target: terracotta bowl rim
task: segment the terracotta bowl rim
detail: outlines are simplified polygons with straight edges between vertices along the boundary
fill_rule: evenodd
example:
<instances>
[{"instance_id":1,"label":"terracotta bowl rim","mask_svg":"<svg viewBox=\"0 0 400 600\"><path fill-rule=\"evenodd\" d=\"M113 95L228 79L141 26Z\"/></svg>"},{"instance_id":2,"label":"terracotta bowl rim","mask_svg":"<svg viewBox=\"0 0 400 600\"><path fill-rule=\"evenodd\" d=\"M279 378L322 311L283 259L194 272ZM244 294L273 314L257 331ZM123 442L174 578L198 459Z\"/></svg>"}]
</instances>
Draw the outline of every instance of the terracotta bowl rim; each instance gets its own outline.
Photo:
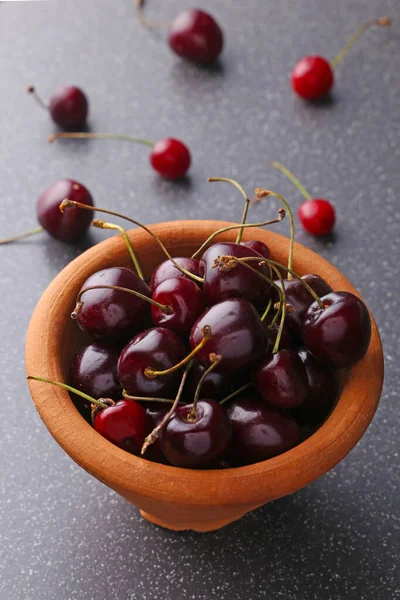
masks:
<instances>
[{"instance_id":1,"label":"terracotta bowl rim","mask_svg":"<svg viewBox=\"0 0 400 600\"><path fill-rule=\"evenodd\" d=\"M64 450L81 466L106 484L120 488L122 484L126 490L173 504L212 505L243 506L247 503L264 503L266 495L271 499L271 477L274 482L274 497L279 497L303 487L336 465L357 443L367 428L377 408L383 383L383 355L378 330L373 320L372 340L366 356L352 369L345 387L333 412L324 424L309 438L288 452L267 461L248 466L223 470L196 471L157 464L129 454L110 443L95 432L78 413L66 391L39 382L28 381L33 401L48 430ZM103 241L83 253L66 266L51 282L40 299L31 318L26 341L26 373L51 378L62 375L58 359L50 366L43 343L47 339L56 344L60 340L62 323L49 323L46 317L50 299L64 289L62 299L68 298L73 303L74 295L65 290L64 282L73 280L75 272L84 264L105 253L111 254L124 244L119 235ZM234 224L230 222L207 220L180 220L147 225L162 237L177 231L211 231ZM314 252L297 243L295 249L295 263L317 263L323 276L329 275L339 281L342 289L361 296L352 285L334 266ZM290 247L288 238L268 230L254 229L245 233L244 239L257 238L273 247L274 243ZM145 245L144 235L150 244L155 243L142 229L129 230L130 238ZM297 475L295 484L290 478L293 472Z\"/></svg>"}]
</instances>

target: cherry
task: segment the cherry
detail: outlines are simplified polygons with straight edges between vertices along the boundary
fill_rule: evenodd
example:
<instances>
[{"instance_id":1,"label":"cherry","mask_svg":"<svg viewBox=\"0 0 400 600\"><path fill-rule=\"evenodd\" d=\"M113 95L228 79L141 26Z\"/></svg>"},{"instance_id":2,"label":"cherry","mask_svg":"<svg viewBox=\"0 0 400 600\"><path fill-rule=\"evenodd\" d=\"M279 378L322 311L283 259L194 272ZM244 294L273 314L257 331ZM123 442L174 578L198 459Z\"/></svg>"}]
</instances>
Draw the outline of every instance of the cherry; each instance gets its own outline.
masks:
<instances>
[{"instance_id":1,"label":"cherry","mask_svg":"<svg viewBox=\"0 0 400 600\"><path fill-rule=\"evenodd\" d=\"M368 310L363 301L349 292L332 292L320 298L323 304L322 308L315 302L311 304L306 313L303 326L303 338L306 348L320 360L336 368L350 367L361 359L366 353L368 349L371 335L371 320Z\"/></svg>"},{"instance_id":2,"label":"cherry","mask_svg":"<svg viewBox=\"0 0 400 600\"><path fill-rule=\"evenodd\" d=\"M180 278L188 278L188 276L177 268L174 265L171 260L166 260L158 265L154 270L152 274L149 286L152 291L161 283L167 279ZM199 277L199 263L197 260L186 257L175 257L174 261L191 273Z\"/></svg>"},{"instance_id":3,"label":"cherry","mask_svg":"<svg viewBox=\"0 0 400 600\"><path fill-rule=\"evenodd\" d=\"M160 327L155 327L138 333L124 348L121 353L118 364L118 378L124 388L131 396L166 397L175 391L179 380L179 373L175 371L159 376L149 376L144 372L149 368L161 371L171 369L185 357L185 348L182 341L175 333L168 329Z\"/></svg>"},{"instance_id":4,"label":"cherry","mask_svg":"<svg viewBox=\"0 0 400 600\"><path fill-rule=\"evenodd\" d=\"M166 327L178 333L182 333L189 332L192 326L196 320L204 310L205 306L203 295L199 287L191 280L184 278L166 279L155 288L152 295L152 299L161 304L166 306L168 310L162 309L154 304L151 308L152 319L155 326L159 326Z\"/></svg>"},{"instance_id":5,"label":"cherry","mask_svg":"<svg viewBox=\"0 0 400 600\"><path fill-rule=\"evenodd\" d=\"M306 370L302 361L296 351L289 349L283 349L266 358L256 369L254 373L254 380L258 392L262 399L272 405L278 408L287 409L293 408L300 405L306 398L309 390Z\"/></svg>"},{"instance_id":6,"label":"cherry","mask_svg":"<svg viewBox=\"0 0 400 600\"><path fill-rule=\"evenodd\" d=\"M89 213L82 212L77 207L72 207L68 214L61 214L59 206L63 199L68 196L72 200L93 208L94 203L91 195L87 188L76 181L69 179L63 179L56 182L42 192L37 201L36 208L38 220L41 226L21 234L0 240L0 244L10 243L36 234L45 230L53 237L61 241L68 243L74 242L86 232L90 225L91 221L91 217Z\"/></svg>"},{"instance_id":7,"label":"cherry","mask_svg":"<svg viewBox=\"0 0 400 600\"><path fill-rule=\"evenodd\" d=\"M109 289L91 289L83 293L83 290L93 286L118 286L136 291L147 297L151 296L150 290L146 283L131 270L123 267L111 267L97 272L90 276L84 283L81 289L82 303L77 304L77 310L72 315L77 321L81 329L96 338L105 337L126 337L145 327L149 321L150 313L149 305L144 299L133 296L121 290Z\"/></svg>"},{"instance_id":8,"label":"cherry","mask_svg":"<svg viewBox=\"0 0 400 600\"><path fill-rule=\"evenodd\" d=\"M223 399L235 390L238 384L237 378L214 371L208 373L202 383L201 392L203 397L219 401ZM184 391L184 396L193 398L200 380L206 370L203 366L196 362L195 361L188 375L187 382Z\"/></svg>"},{"instance_id":9,"label":"cherry","mask_svg":"<svg viewBox=\"0 0 400 600\"><path fill-rule=\"evenodd\" d=\"M278 162L271 162L272 165L286 175L305 197L306 201L301 204L298 210L299 219L305 231L315 236L324 236L329 234L334 227L336 219L335 209L328 200L312 198L306 189L300 182L285 166Z\"/></svg>"},{"instance_id":10,"label":"cherry","mask_svg":"<svg viewBox=\"0 0 400 600\"><path fill-rule=\"evenodd\" d=\"M270 251L267 245L261 241L259 240L251 240L244 242L239 242L243 245L251 249L260 254L265 258L270 258Z\"/></svg>"},{"instance_id":11,"label":"cherry","mask_svg":"<svg viewBox=\"0 0 400 600\"><path fill-rule=\"evenodd\" d=\"M270 286L268 282L257 274L242 265L236 265L233 269L216 268L216 262L218 258L227 255L239 258L252 257L258 257L263 258L261 254L249 247L231 242L219 242L208 248L200 260L200 274L204 276L203 291L206 303L211 305L231 297L243 298L258 305L266 303ZM264 264L260 266L254 262L253 267L259 273L267 277L271 275L269 267Z\"/></svg>"},{"instance_id":12,"label":"cherry","mask_svg":"<svg viewBox=\"0 0 400 600\"><path fill-rule=\"evenodd\" d=\"M139 454L144 441L150 430L150 422L145 410L140 404L132 400L122 399L117 402L114 406L107 407L96 414L93 424L94 429L109 441L130 453L135 454Z\"/></svg>"},{"instance_id":13,"label":"cherry","mask_svg":"<svg viewBox=\"0 0 400 600\"><path fill-rule=\"evenodd\" d=\"M77 351L71 363L70 367L68 380L72 386L97 399L103 398L120 399L122 388L117 378L117 365L119 353L115 346L107 342L97 341L99 342L90 343L85 345ZM78 409L85 418L90 418L91 405L89 401L78 400L73 398L75 404Z\"/></svg>"},{"instance_id":14,"label":"cherry","mask_svg":"<svg viewBox=\"0 0 400 600\"><path fill-rule=\"evenodd\" d=\"M232 425L232 441L228 459L233 461L237 465L244 465L266 460L283 453L295 446L300 438L300 429L296 422L290 417L272 409L259 399L252 396L243 396L232 400L227 407L227 412Z\"/></svg>"},{"instance_id":15,"label":"cherry","mask_svg":"<svg viewBox=\"0 0 400 600\"><path fill-rule=\"evenodd\" d=\"M226 413L223 407L214 400L200 399L196 407L196 416L192 417L193 404L178 405L174 414L165 427L161 440L161 446L164 454L172 465L185 468L203 468L216 465L223 457L231 438L231 427Z\"/></svg>"},{"instance_id":16,"label":"cherry","mask_svg":"<svg viewBox=\"0 0 400 600\"><path fill-rule=\"evenodd\" d=\"M93 133L70 132L66 133L56 133L51 135L47 140L51 143L58 139L102 139L126 141L146 145L152 149L149 157L150 163L154 170L164 178L174 180L182 178L187 172L191 163L191 155L189 150L183 142L174 138L165 138L156 143L146 139L123 135L103 133Z\"/></svg>"},{"instance_id":17,"label":"cherry","mask_svg":"<svg viewBox=\"0 0 400 600\"><path fill-rule=\"evenodd\" d=\"M205 65L215 62L222 50L223 46L223 32L212 16L204 11L192 9L180 13L174 20L170 29L168 40L169 45L174 52L186 60Z\"/></svg>"},{"instance_id":18,"label":"cherry","mask_svg":"<svg viewBox=\"0 0 400 600\"><path fill-rule=\"evenodd\" d=\"M291 348L291 349L295 348L295 341L292 336L286 322L283 327L279 345L280 349ZM275 325L269 324L266 327L267 335L272 348L276 342L280 327L277 323L273 324ZM288 314L286 314L286 319L288 318Z\"/></svg>"},{"instance_id":19,"label":"cherry","mask_svg":"<svg viewBox=\"0 0 400 600\"><path fill-rule=\"evenodd\" d=\"M242 369L248 368L264 356L267 350L268 343L265 329L253 305L244 299L232 298L220 302L207 309L198 319L192 328L190 335L190 343L192 348L196 347L200 342L204 325L210 325L212 332L212 336L197 354L197 360L204 366L208 367L210 363L209 353L214 353L223 357L217 368L217 372L228 374L236 373Z\"/></svg>"},{"instance_id":20,"label":"cherry","mask_svg":"<svg viewBox=\"0 0 400 600\"><path fill-rule=\"evenodd\" d=\"M301 97L307 100L314 100L327 95L332 89L334 82L334 73L333 69L340 63L360 36L372 26L377 25L384 27L389 25L392 20L388 17L384 17L367 22L362 25L350 38L340 53L331 61L319 56L312 55L302 58L295 66L292 73L291 79L293 90Z\"/></svg>"},{"instance_id":21,"label":"cherry","mask_svg":"<svg viewBox=\"0 0 400 600\"><path fill-rule=\"evenodd\" d=\"M160 424L167 413L169 409L169 405L165 403L151 401L148 404L145 409L150 423L150 429L152 430ZM151 446L148 447L143 457L162 464L169 464L163 453L161 447L160 438L157 438Z\"/></svg>"},{"instance_id":22,"label":"cherry","mask_svg":"<svg viewBox=\"0 0 400 600\"><path fill-rule=\"evenodd\" d=\"M305 367L308 379L308 385L309 389L307 397L299 407L293 410L293 414L298 422L314 424L322 422L330 413L339 395L340 387L338 373L318 360L304 348L301 348L298 353Z\"/></svg>"},{"instance_id":23,"label":"cherry","mask_svg":"<svg viewBox=\"0 0 400 600\"><path fill-rule=\"evenodd\" d=\"M65 86L59 89L51 96L49 106L39 97L34 87L30 85L28 92L33 94L38 103L44 108L49 111L53 121L62 128L66 129L83 127L86 123L89 106L87 98L83 91L79 88L75 86Z\"/></svg>"}]
</instances>

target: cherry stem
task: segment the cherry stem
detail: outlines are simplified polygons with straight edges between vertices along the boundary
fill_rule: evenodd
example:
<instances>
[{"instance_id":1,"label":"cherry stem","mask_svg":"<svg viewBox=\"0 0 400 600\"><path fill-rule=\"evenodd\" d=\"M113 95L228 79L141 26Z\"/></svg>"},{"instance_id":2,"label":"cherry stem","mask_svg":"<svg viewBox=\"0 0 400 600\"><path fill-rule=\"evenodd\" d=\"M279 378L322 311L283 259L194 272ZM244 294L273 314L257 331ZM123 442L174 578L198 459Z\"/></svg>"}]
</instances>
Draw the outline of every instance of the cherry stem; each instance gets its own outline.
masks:
<instances>
[{"instance_id":1,"label":"cherry stem","mask_svg":"<svg viewBox=\"0 0 400 600\"><path fill-rule=\"evenodd\" d=\"M281 171L295 186L299 190L306 200L311 200L312 197L305 188L300 182L294 174L281 163L274 161L270 161L270 164L275 168Z\"/></svg>"},{"instance_id":2,"label":"cherry stem","mask_svg":"<svg viewBox=\"0 0 400 600\"><path fill-rule=\"evenodd\" d=\"M185 370L183 374L179 388L177 394L173 403L170 409L161 421L145 439L141 451L141 455L143 455L149 446L155 442L158 438L174 413L178 405L183 391L187 376L191 367L192 367L193 361L190 361L186 366Z\"/></svg>"},{"instance_id":3,"label":"cherry stem","mask_svg":"<svg viewBox=\"0 0 400 600\"><path fill-rule=\"evenodd\" d=\"M295 231L295 225L293 215L290 206L286 200L279 194L275 192L268 190L260 188L256 188L255 192L256 196L252 201L252 203L258 202L263 198L267 196L272 196L278 198L284 205L289 215L290 223L290 243L288 261L288 267L290 271L292 268L294 247ZM291 279L290 274L287 279Z\"/></svg>"},{"instance_id":4,"label":"cherry stem","mask_svg":"<svg viewBox=\"0 0 400 600\"><path fill-rule=\"evenodd\" d=\"M43 227L36 227L36 228L21 234L6 238L0 240L0 244L6 244L26 238L33 236L43 231Z\"/></svg>"},{"instance_id":5,"label":"cherry stem","mask_svg":"<svg viewBox=\"0 0 400 600\"><path fill-rule=\"evenodd\" d=\"M68 132L58 132L49 136L48 141L49 143L53 143L56 139L100 139L115 140L126 141L140 144L145 145L152 148L156 143L147 139L117 134L101 133Z\"/></svg>"},{"instance_id":6,"label":"cherry stem","mask_svg":"<svg viewBox=\"0 0 400 600\"><path fill-rule=\"evenodd\" d=\"M279 327L274 346L272 352L274 354L279 351L279 346L283 331L286 315L286 295L284 283L282 276L279 270L275 265L271 265L272 269L274 270L278 277L281 284L282 292L282 299L280 304L281 318Z\"/></svg>"},{"instance_id":7,"label":"cherry stem","mask_svg":"<svg viewBox=\"0 0 400 600\"><path fill-rule=\"evenodd\" d=\"M271 220L257 223L243 224L245 225L239 224L233 225L220 229L216 231L212 234L207 239L191 257L193 259L216 237L222 233L240 228L242 229L247 228L261 227L281 222L286 215L286 211L282 208L278 212L278 218Z\"/></svg>"},{"instance_id":8,"label":"cherry stem","mask_svg":"<svg viewBox=\"0 0 400 600\"><path fill-rule=\"evenodd\" d=\"M251 382L249 382L239 388L221 400L220 403L221 405L224 404L244 391L252 386L254 384Z\"/></svg>"},{"instance_id":9,"label":"cherry stem","mask_svg":"<svg viewBox=\"0 0 400 600\"><path fill-rule=\"evenodd\" d=\"M129 395L127 391L123 389L122 394L122 396L127 399L129 399L141 402L156 402L172 404L175 401L172 399L153 397L147 397L135 396Z\"/></svg>"},{"instance_id":10,"label":"cherry stem","mask_svg":"<svg viewBox=\"0 0 400 600\"><path fill-rule=\"evenodd\" d=\"M59 387L77 395L89 401L90 403L95 404L103 408L107 408L110 406L94 398L79 390L68 385L63 383L57 382L44 378L29 375L27 378L29 380L33 380L48 383Z\"/></svg>"},{"instance_id":11,"label":"cherry stem","mask_svg":"<svg viewBox=\"0 0 400 600\"><path fill-rule=\"evenodd\" d=\"M390 25L392 21L391 17L387 16L371 20L366 22L357 29L350 37L343 48L333 60L331 60L331 66L334 68L339 64L348 53L353 46L358 40L370 27L375 26L386 27Z\"/></svg>"},{"instance_id":12,"label":"cherry stem","mask_svg":"<svg viewBox=\"0 0 400 600\"><path fill-rule=\"evenodd\" d=\"M30 85L29 87L28 85L27 92L29 93L33 96L35 100L41 107L47 111L49 110L49 107L38 94L34 86Z\"/></svg>"},{"instance_id":13,"label":"cherry stem","mask_svg":"<svg viewBox=\"0 0 400 600\"><path fill-rule=\"evenodd\" d=\"M175 365L166 370L158 371L149 366L144 369L144 373L146 377L153 379L154 378L172 373L178 370L194 357L205 345L210 339L212 335L211 326L205 325L202 330L203 336L202 340L200 342L185 358Z\"/></svg>"},{"instance_id":14,"label":"cherry stem","mask_svg":"<svg viewBox=\"0 0 400 600\"><path fill-rule=\"evenodd\" d=\"M87 210L108 214L128 221L141 228L149 234L158 244L168 259L172 262L175 267L189 278L199 283L203 283L203 278L197 276L179 265L172 257L157 235L144 225L137 221L131 218L111 210L91 206L65 198L60 205L60 211L62 212L70 206L75 206Z\"/></svg>"},{"instance_id":15,"label":"cherry stem","mask_svg":"<svg viewBox=\"0 0 400 600\"><path fill-rule=\"evenodd\" d=\"M241 222L241 225L244 225L246 222L250 200L247 195L242 186L236 181L232 179L223 177L209 177L207 182L225 182L230 184L237 188L243 196L245 200L245 204ZM243 228L241 228L237 234L236 243L238 244L241 242L243 234Z\"/></svg>"},{"instance_id":16,"label":"cherry stem","mask_svg":"<svg viewBox=\"0 0 400 600\"><path fill-rule=\"evenodd\" d=\"M149 21L145 16L143 10L144 4L144 0L134 0L136 7L137 16L139 20L144 26L148 28L155 29L169 26L171 22L165 21Z\"/></svg>"},{"instance_id":17,"label":"cherry stem","mask_svg":"<svg viewBox=\"0 0 400 600\"><path fill-rule=\"evenodd\" d=\"M266 308L262 316L261 317L261 321L264 322L269 313L270 310L272 305L272 299L270 299Z\"/></svg>"},{"instance_id":18,"label":"cherry stem","mask_svg":"<svg viewBox=\"0 0 400 600\"><path fill-rule=\"evenodd\" d=\"M167 314L171 314L173 311L171 307L160 303L147 296L129 288L119 286L109 285L92 285L94 286L89 286L81 290L78 295L76 301L76 305L74 310L71 314L71 318L75 320L79 317L85 303L81 299L82 295L87 292L91 290L102 289L110 289L129 293L155 306Z\"/></svg>"},{"instance_id":19,"label":"cherry stem","mask_svg":"<svg viewBox=\"0 0 400 600\"><path fill-rule=\"evenodd\" d=\"M126 231L121 227L117 225L103 221L103 220L96 219L92 221L92 225L98 228L105 229L116 230L120 232L124 239L129 253L138 275L143 281L144 279L143 273L142 271Z\"/></svg>"},{"instance_id":20,"label":"cherry stem","mask_svg":"<svg viewBox=\"0 0 400 600\"><path fill-rule=\"evenodd\" d=\"M212 352L209 356L211 363L212 363L203 374L200 379L196 388L191 410L187 416L187 420L194 423L197 419L197 406L199 397L203 383L205 379L218 365L221 361L223 357Z\"/></svg>"}]
</instances>

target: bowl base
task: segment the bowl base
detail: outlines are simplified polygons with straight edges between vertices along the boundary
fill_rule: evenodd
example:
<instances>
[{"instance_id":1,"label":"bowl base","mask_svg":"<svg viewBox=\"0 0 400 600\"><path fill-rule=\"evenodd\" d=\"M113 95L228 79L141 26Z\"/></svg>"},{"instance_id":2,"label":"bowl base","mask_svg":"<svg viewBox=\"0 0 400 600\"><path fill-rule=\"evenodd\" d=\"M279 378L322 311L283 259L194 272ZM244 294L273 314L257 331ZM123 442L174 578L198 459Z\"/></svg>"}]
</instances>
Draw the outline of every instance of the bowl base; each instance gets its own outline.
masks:
<instances>
[{"instance_id":1,"label":"bowl base","mask_svg":"<svg viewBox=\"0 0 400 600\"><path fill-rule=\"evenodd\" d=\"M209 532L217 530L241 518L245 513L239 515L233 518L219 519L210 521L188 522L168 522L161 518L157 517L140 509L140 513L143 518L155 525L174 531L183 531L190 530L198 532Z\"/></svg>"}]
</instances>

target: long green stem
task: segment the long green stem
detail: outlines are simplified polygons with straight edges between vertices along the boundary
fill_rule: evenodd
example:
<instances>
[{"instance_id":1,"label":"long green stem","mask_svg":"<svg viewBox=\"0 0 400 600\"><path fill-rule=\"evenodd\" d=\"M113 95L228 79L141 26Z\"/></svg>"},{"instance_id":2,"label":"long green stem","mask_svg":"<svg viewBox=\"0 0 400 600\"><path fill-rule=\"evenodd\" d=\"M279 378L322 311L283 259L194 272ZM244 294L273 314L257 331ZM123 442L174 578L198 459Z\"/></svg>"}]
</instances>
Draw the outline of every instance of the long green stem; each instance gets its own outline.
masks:
<instances>
[{"instance_id":1,"label":"long green stem","mask_svg":"<svg viewBox=\"0 0 400 600\"><path fill-rule=\"evenodd\" d=\"M274 354L279 351L279 346L282 334L286 316L286 295L284 283L282 276L279 270L275 265L271 265L271 266L277 275L279 280L281 284L282 292L282 300L280 305L281 315L281 319L279 328L278 332L272 352Z\"/></svg>"},{"instance_id":2,"label":"long green stem","mask_svg":"<svg viewBox=\"0 0 400 600\"><path fill-rule=\"evenodd\" d=\"M134 0L134 4L136 7L137 16L140 22L146 27L152 29L156 29L169 26L172 24L168 21L149 21L145 16L143 10L144 0Z\"/></svg>"},{"instance_id":3,"label":"long green stem","mask_svg":"<svg viewBox=\"0 0 400 600\"><path fill-rule=\"evenodd\" d=\"M251 382L248 383L242 386L221 400L220 403L221 405L224 404L244 391L252 386L254 384Z\"/></svg>"},{"instance_id":4,"label":"long green stem","mask_svg":"<svg viewBox=\"0 0 400 600\"><path fill-rule=\"evenodd\" d=\"M49 136L48 141L49 143L53 143L56 139L98 139L113 140L126 141L140 144L145 145L151 148L156 144L154 142L144 138L130 136L118 134L100 133L69 132L58 132Z\"/></svg>"},{"instance_id":5,"label":"long green stem","mask_svg":"<svg viewBox=\"0 0 400 600\"><path fill-rule=\"evenodd\" d=\"M333 68L334 68L340 63L360 37L372 26L377 25L377 26L386 27L390 25L392 21L391 17L386 16L381 18L375 19L368 21L359 27L350 37L343 48L338 54L335 58L330 61Z\"/></svg>"},{"instance_id":6,"label":"long green stem","mask_svg":"<svg viewBox=\"0 0 400 600\"><path fill-rule=\"evenodd\" d=\"M257 223L243 224L237 224L225 227L218 230L211 234L207 239L192 256L191 258L196 258L202 251L214 238L223 233L237 229L260 227L266 226L277 223L281 222L285 216L287 212L283 209L278 210L278 217L275 219L267 221Z\"/></svg>"},{"instance_id":7,"label":"long green stem","mask_svg":"<svg viewBox=\"0 0 400 600\"><path fill-rule=\"evenodd\" d=\"M129 399L141 402L157 402L171 404L175 401L172 399L153 397L149 397L133 396L128 394L126 390L122 390L122 396L127 399Z\"/></svg>"},{"instance_id":8,"label":"long green stem","mask_svg":"<svg viewBox=\"0 0 400 600\"><path fill-rule=\"evenodd\" d=\"M139 263L133 249L126 231L121 227L117 225L103 221L103 220L96 219L92 221L92 225L98 228L105 229L116 230L120 232L124 239L129 253L138 275L144 281L144 277Z\"/></svg>"},{"instance_id":9,"label":"long green stem","mask_svg":"<svg viewBox=\"0 0 400 600\"><path fill-rule=\"evenodd\" d=\"M6 244L26 238L30 237L39 233L43 231L43 227L37 227L35 228L22 234L18 234L14 236L6 238L0 240L0 244Z\"/></svg>"},{"instance_id":10,"label":"long green stem","mask_svg":"<svg viewBox=\"0 0 400 600\"><path fill-rule=\"evenodd\" d=\"M220 355L210 354L211 365L207 369L202 375L200 379L196 388L191 410L187 417L188 420L194 422L197 418L197 406L199 397L203 383L205 379L218 365L221 361L223 357Z\"/></svg>"},{"instance_id":11,"label":"long green stem","mask_svg":"<svg viewBox=\"0 0 400 600\"><path fill-rule=\"evenodd\" d=\"M270 164L275 168L281 171L295 186L302 194L306 200L313 199L309 193L294 174L281 163L274 161L270 161Z\"/></svg>"},{"instance_id":12,"label":"long green stem","mask_svg":"<svg viewBox=\"0 0 400 600\"><path fill-rule=\"evenodd\" d=\"M272 305L272 300L270 299L266 308L262 316L261 317L261 321L264 322L269 313L270 310Z\"/></svg>"},{"instance_id":13,"label":"long green stem","mask_svg":"<svg viewBox=\"0 0 400 600\"><path fill-rule=\"evenodd\" d=\"M91 206L65 198L60 205L61 213L70 206L76 206L85 210L89 210L93 212L105 213L125 220L141 228L149 234L158 244L164 253L177 269L196 282L203 283L203 278L197 276L182 267L175 261L157 235L144 225L137 221L131 218L111 210Z\"/></svg>"},{"instance_id":14,"label":"long green stem","mask_svg":"<svg viewBox=\"0 0 400 600\"><path fill-rule=\"evenodd\" d=\"M230 178L220 177L210 177L207 182L223 182L228 183L232 185L238 189L244 198L245 202L241 223L243 226L246 222L250 200L247 195L242 186L236 181ZM241 242L243 234L243 228L241 228L237 234L236 243L238 244Z\"/></svg>"},{"instance_id":15,"label":"long green stem","mask_svg":"<svg viewBox=\"0 0 400 600\"><path fill-rule=\"evenodd\" d=\"M192 367L193 361L190 361L186 366L185 370L183 374L179 388L175 399L170 409L159 424L153 430L150 434L146 437L141 450L141 455L143 455L149 446L155 442L160 435L170 419L174 413L179 403L190 368Z\"/></svg>"},{"instance_id":16,"label":"long green stem","mask_svg":"<svg viewBox=\"0 0 400 600\"><path fill-rule=\"evenodd\" d=\"M77 395L87 400L91 403L95 404L103 408L108 408L108 405L92 397L81 391L66 384L58 382L53 381L45 378L33 376L27 376L27 380L33 380L43 382L54 385Z\"/></svg>"}]
</instances>

